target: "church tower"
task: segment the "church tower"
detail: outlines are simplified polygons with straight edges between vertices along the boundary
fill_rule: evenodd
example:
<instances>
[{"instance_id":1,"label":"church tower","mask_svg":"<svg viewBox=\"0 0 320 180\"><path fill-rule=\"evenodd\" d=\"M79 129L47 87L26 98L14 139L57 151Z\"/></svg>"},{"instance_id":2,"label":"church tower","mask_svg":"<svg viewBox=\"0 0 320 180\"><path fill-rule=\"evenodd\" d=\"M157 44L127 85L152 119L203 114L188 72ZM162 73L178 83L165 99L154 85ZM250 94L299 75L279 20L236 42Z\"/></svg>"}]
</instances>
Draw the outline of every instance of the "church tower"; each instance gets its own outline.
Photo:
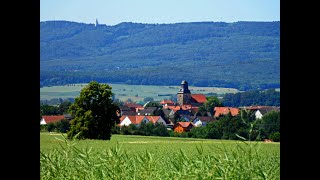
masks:
<instances>
[{"instance_id":1,"label":"church tower","mask_svg":"<svg viewBox=\"0 0 320 180\"><path fill-rule=\"evenodd\" d=\"M191 97L191 93L189 89L188 88L188 82L184 80L181 83L179 91L177 94L177 100L179 105L190 104Z\"/></svg>"},{"instance_id":2,"label":"church tower","mask_svg":"<svg viewBox=\"0 0 320 180\"><path fill-rule=\"evenodd\" d=\"M96 19L95 27L97 27L99 24L97 18Z\"/></svg>"}]
</instances>

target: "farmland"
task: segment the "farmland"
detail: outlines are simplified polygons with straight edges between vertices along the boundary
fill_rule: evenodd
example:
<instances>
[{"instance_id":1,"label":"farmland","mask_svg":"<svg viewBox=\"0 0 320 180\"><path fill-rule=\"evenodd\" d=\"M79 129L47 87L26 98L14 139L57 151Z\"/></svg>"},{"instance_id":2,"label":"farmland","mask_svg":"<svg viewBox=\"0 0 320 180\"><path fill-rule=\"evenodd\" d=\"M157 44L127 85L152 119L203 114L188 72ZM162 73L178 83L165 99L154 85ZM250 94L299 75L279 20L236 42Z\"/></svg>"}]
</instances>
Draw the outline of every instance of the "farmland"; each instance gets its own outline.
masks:
<instances>
[{"instance_id":1,"label":"farmland","mask_svg":"<svg viewBox=\"0 0 320 180\"><path fill-rule=\"evenodd\" d=\"M151 179L213 179L217 178L226 179L280 179L280 143L246 142L226 140L216 140L166 137L156 137L113 135L110 141L96 140L66 141L61 134L53 133L40 133L41 167L40 171L41 179Z\"/></svg>"},{"instance_id":2,"label":"farmland","mask_svg":"<svg viewBox=\"0 0 320 180\"><path fill-rule=\"evenodd\" d=\"M141 101L147 97L152 97L156 101L160 101L164 99L169 99L171 95L176 95L179 89L180 85L174 86L161 86L137 85L115 84L111 84L107 83L112 87L112 91L115 95L115 97L122 101L125 101L130 98L131 100L136 102ZM58 86L44 87L40 88L40 100L49 100L55 98L60 98L64 99L69 98L74 98L79 96L81 89L87 84L74 84L70 85ZM230 88L208 87L202 87L188 86L192 94L205 94L210 95L210 93L214 93L220 96L226 93L235 93L240 92L236 89Z\"/></svg>"}]
</instances>

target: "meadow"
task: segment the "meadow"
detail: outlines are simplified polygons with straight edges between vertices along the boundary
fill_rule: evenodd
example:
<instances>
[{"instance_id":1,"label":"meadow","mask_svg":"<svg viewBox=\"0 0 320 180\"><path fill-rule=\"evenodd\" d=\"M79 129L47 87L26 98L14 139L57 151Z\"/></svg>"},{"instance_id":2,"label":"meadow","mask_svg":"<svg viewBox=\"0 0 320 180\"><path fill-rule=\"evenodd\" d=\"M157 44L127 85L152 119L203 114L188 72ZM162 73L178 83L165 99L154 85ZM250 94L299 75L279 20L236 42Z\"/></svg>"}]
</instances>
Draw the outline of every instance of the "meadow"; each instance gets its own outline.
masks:
<instances>
[{"instance_id":1,"label":"meadow","mask_svg":"<svg viewBox=\"0 0 320 180\"><path fill-rule=\"evenodd\" d=\"M280 143L272 143L241 141L200 139L186 138L141 136L119 135L113 135L110 141L98 140L67 140L63 134L42 132L40 134L40 148L41 152L40 161L40 171L41 179L257 179L280 179Z\"/></svg>"},{"instance_id":2,"label":"meadow","mask_svg":"<svg viewBox=\"0 0 320 180\"><path fill-rule=\"evenodd\" d=\"M115 97L122 101L125 101L130 98L133 102L143 101L147 97L152 97L156 101L160 101L164 99L169 99L171 95L176 95L180 87L179 84L176 86L162 86L140 85L113 84L107 84L112 87L112 91L115 95ZM69 98L74 98L79 96L81 89L87 84L71 84L73 85L56 86L44 87L40 88L40 100L49 100L55 98L60 98L64 99ZM236 89L232 88L206 87L202 87L188 86L192 94L207 94L214 93L220 96L226 93L234 93L241 92Z\"/></svg>"}]
</instances>

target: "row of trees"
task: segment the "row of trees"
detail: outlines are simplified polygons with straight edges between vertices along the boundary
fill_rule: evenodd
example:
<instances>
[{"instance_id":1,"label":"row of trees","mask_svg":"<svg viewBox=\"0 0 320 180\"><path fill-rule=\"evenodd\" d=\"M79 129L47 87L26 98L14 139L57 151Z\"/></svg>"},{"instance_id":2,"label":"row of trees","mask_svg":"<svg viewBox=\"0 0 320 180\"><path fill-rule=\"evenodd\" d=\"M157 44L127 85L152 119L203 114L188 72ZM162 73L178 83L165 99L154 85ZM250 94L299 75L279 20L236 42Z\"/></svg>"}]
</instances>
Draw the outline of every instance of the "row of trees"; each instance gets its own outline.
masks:
<instances>
[{"instance_id":1,"label":"row of trees","mask_svg":"<svg viewBox=\"0 0 320 180\"><path fill-rule=\"evenodd\" d=\"M280 106L280 92L275 90L276 89L268 89L266 90L254 90L236 93L235 94L229 93L225 94L223 98L223 104L226 106L236 107L245 106L256 105L275 106Z\"/></svg>"},{"instance_id":2,"label":"row of trees","mask_svg":"<svg viewBox=\"0 0 320 180\"><path fill-rule=\"evenodd\" d=\"M155 136L169 136L169 132L166 127L165 125L157 123L155 124L142 122L140 125L141 126L138 126L131 124L128 126L124 126L120 128L119 126L114 126L114 128L112 130L112 134L134 135Z\"/></svg>"},{"instance_id":3,"label":"row of trees","mask_svg":"<svg viewBox=\"0 0 320 180\"><path fill-rule=\"evenodd\" d=\"M238 139L242 137L248 140L256 140L271 139L275 141L280 141L280 112L272 111L264 115L262 119L257 119L252 118L252 113L242 110L239 116L233 116L232 117L230 113L225 116L220 117L218 120L210 123L206 126L194 128L189 132L187 134L188 137L200 138L215 139Z\"/></svg>"}]
</instances>

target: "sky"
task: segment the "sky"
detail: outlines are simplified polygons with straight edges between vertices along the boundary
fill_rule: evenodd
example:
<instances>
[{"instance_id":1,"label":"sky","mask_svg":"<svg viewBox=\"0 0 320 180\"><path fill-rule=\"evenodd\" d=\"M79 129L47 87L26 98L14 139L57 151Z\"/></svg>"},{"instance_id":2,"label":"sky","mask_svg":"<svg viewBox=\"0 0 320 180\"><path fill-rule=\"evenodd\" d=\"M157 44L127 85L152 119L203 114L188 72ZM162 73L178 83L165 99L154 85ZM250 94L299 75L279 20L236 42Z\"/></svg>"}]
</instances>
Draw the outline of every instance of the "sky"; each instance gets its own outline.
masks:
<instances>
[{"instance_id":1,"label":"sky","mask_svg":"<svg viewBox=\"0 0 320 180\"><path fill-rule=\"evenodd\" d=\"M167 23L165 24L184 22L201 22L205 21L218 22L256 21L280 21L280 0L40 0L40 21L62 20L85 23L95 23L96 19L98 19L99 24L114 25L125 22L160 24Z\"/></svg>"}]
</instances>

